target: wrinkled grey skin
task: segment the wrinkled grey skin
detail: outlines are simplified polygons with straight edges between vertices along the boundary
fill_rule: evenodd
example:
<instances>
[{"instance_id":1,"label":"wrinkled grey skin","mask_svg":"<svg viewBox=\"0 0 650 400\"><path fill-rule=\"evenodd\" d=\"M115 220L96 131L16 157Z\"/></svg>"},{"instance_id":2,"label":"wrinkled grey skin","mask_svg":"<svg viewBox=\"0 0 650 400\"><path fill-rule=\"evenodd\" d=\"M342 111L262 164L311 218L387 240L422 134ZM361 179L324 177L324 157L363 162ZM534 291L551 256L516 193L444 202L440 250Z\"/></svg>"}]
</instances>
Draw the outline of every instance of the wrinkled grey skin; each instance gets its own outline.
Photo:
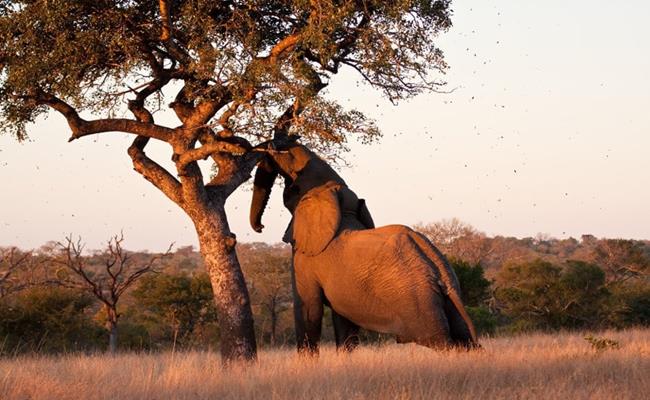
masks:
<instances>
[{"instance_id":1,"label":"wrinkled grey skin","mask_svg":"<svg viewBox=\"0 0 650 400\"><path fill-rule=\"evenodd\" d=\"M260 233L263 228L261 218L269 198L273 183L278 174L285 178L284 204L294 216L283 239L293 245L293 260L294 308L298 349L317 353L324 305L331 306L337 347L352 350L358 343L358 327L395 335L398 342L413 342L435 348L458 346L470 348L478 346L474 327L462 304L457 278L444 257L425 237L405 226L395 225L375 228L364 201L358 198L347 186L342 178L323 160L302 145L293 142L281 150L269 150L267 156L260 163L256 172L250 218L251 226Z\"/></svg>"}]
</instances>

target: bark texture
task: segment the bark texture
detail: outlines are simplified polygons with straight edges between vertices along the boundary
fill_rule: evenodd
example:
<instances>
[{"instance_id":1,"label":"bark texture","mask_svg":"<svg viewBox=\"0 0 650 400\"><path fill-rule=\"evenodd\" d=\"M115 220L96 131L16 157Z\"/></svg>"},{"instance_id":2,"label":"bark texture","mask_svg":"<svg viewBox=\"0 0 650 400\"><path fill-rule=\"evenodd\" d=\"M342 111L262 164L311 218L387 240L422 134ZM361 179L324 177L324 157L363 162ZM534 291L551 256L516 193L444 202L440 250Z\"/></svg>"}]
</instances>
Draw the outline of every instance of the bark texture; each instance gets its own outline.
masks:
<instances>
[{"instance_id":1,"label":"bark texture","mask_svg":"<svg viewBox=\"0 0 650 400\"><path fill-rule=\"evenodd\" d=\"M241 268L235 251L236 239L229 229L224 208L220 205L213 206L210 210L205 210L193 217L199 239L200 248L212 285L220 327L220 348L223 360L227 362L234 360L247 360L256 358L256 346L253 317L250 304L250 299Z\"/></svg>"},{"instance_id":2,"label":"bark texture","mask_svg":"<svg viewBox=\"0 0 650 400\"><path fill-rule=\"evenodd\" d=\"M107 314L106 321L106 328L109 334L109 352L114 355L117 351L118 337L118 314L116 309L106 306L105 310Z\"/></svg>"}]
</instances>

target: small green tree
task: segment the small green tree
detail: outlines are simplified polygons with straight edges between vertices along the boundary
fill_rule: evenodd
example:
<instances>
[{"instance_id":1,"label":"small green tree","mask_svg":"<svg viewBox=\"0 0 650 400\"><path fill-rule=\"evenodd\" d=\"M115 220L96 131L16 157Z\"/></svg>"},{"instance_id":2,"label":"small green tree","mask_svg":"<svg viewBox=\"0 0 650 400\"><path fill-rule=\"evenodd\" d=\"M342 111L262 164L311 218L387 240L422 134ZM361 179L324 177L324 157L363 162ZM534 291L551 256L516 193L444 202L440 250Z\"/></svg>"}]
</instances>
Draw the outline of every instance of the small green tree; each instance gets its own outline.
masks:
<instances>
[{"instance_id":1,"label":"small green tree","mask_svg":"<svg viewBox=\"0 0 650 400\"><path fill-rule=\"evenodd\" d=\"M516 326L522 327L547 329L574 328L585 326L595 326L601 322L602 315L600 311L608 293L605 287L605 274L598 266L580 261L568 261L563 268L546 261L538 260L526 263L506 266L498 274L495 295L502 312L513 320Z\"/></svg>"},{"instance_id":2,"label":"small green tree","mask_svg":"<svg viewBox=\"0 0 650 400\"><path fill-rule=\"evenodd\" d=\"M617 285L610 287L611 296L607 302L605 308L609 324L616 327L621 328L632 326L650 326L650 282L646 281L637 281Z\"/></svg>"},{"instance_id":3,"label":"small green tree","mask_svg":"<svg viewBox=\"0 0 650 400\"><path fill-rule=\"evenodd\" d=\"M292 301L291 266L291 257L290 248L285 245L268 245L261 243L254 243L239 247L242 254L242 265L251 293L253 307L258 309L257 319L261 326L262 334L267 333L271 346L277 343L279 323L281 314L291 308Z\"/></svg>"},{"instance_id":4,"label":"small green tree","mask_svg":"<svg viewBox=\"0 0 650 400\"><path fill-rule=\"evenodd\" d=\"M189 347L201 339L195 336L205 332L211 328L216 328L217 315L212 298L212 290L208 275L203 273L190 276L183 274L169 274L161 273L144 277L133 292L137 306L142 308L142 318L156 341L166 341L175 347L179 345ZM214 335L207 335L209 340Z\"/></svg>"},{"instance_id":5,"label":"small green tree","mask_svg":"<svg viewBox=\"0 0 650 400\"><path fill-rule=\"evenodd\" d=\"M472 265L468 262L457 259L450 259L449 261L460 283L461 295L463 302L466 306L475 307L482 305L489 299L491 282L485 278L482 266L478 263Z\"/></svg>"},{"instance_id":6,"label":"small green tree","mask_svg":"<svg viewBox=\"0 0 650 400\"><path fill-rule=\"evenodd\" d=\"M476 329L479 334L491 334L496 330L497 322L496 316L492 312L486 303L491 296L491 282L484 275L484 270L480 263L472 264L463 260L451 258L449 261L459 281L461 292L461 296L468 313L474 324Z\"/></svg>"}]
</instances>

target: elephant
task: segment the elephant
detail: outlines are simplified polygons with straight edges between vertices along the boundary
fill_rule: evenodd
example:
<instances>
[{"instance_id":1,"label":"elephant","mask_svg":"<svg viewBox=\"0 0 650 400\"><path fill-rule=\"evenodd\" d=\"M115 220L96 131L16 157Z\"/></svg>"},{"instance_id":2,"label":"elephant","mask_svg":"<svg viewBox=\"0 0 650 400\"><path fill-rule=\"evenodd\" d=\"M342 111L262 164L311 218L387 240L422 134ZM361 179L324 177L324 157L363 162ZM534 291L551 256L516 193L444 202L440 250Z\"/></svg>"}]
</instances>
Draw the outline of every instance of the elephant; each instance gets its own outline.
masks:
<instances>
[{"instance_id":1,"label":"elephant","mask_svg":"<svg viewBox=\"0 0 650 400\"><path fill-rule=\"evenodd\" d=\"M292 244L292 283L294 294L294 313L298 352L318 353L324 304L331 308L337 349L352 350L358 345L358 328L395 335L398 343L412 342L433 348L478 347L475 329L463 305L457 277L441 252L423 235L403 225L393 225L376 228L364 200L358 198L329 164L295 139L277 148L269 145L256 169L249 222L255 231L260 232L265 226L260 222L278 174L284 178L283 202L293 217L282 240Z\"/></svg>"}]
</instances>

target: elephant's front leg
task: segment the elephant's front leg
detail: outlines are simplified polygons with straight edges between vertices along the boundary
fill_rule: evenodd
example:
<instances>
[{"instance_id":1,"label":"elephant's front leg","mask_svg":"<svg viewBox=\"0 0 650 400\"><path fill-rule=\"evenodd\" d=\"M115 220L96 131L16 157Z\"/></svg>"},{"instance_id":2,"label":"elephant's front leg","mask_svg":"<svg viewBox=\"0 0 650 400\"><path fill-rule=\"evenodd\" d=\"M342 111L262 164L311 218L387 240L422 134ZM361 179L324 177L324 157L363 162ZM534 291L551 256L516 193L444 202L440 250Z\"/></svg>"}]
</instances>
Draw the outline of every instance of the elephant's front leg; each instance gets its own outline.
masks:
<instances>
[{"instance_id":1,"label":"elephant's front leg","mask_svg":"<svg viewBox=\"0 0 650 400\"><path fill-rule=\"evenodd\" d=\"M350 351L354 350L359 345L359 326L337 313L332 308L332 317L337 350Z\"/></svg>"},{"instance_id":2,"label":"elephant's front leg","mask_svg":"<svg viewBox=\"0 0 650 400\"><path fill-rule=\"evenodd\" d=\"M292 260L292 284L294 292L294 316L297 348L300 353L305 352L313 354L317 354L321 334L323 310L323 293L322 289L309 273L305 273L305 269L296 266L295 260Z\"/></svg>"},{"instance_id":3,"label":"elephant's front leg","mask_svg":"<svg viewBox=\"0 0 650 400\"><path fill-rule=\"evenodd\" d=\"M299 352L307 352L313 354L317 354L321 334L323 311L322 290L318 287L307 287L297 282L297 294L294 299L294 311L297 346Z\"/></svg>"}]
</instances>

